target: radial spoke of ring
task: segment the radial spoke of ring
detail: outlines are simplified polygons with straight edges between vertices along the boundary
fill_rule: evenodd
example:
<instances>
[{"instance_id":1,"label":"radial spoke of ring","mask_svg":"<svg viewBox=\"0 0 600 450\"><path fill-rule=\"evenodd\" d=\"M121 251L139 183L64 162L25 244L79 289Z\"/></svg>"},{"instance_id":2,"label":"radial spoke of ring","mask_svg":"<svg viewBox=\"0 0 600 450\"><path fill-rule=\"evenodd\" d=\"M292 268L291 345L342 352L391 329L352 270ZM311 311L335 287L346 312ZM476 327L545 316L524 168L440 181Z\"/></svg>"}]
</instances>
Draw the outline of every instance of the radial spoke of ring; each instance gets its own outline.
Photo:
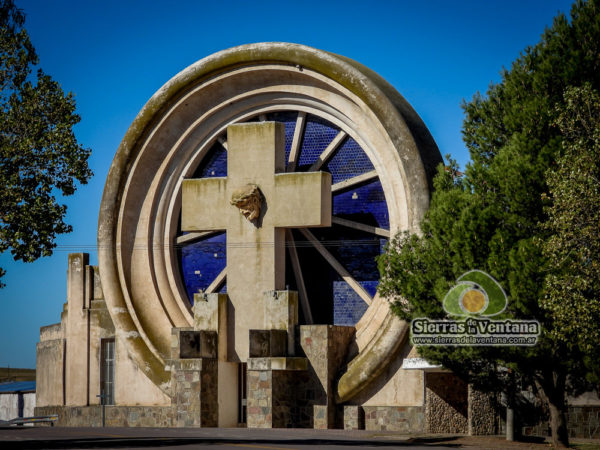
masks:
<instances>
[{"instance_id":1,"label":"radial spoke of ring","mask_svg":"<svg viewBox=\"0 0 600 450\"><path fill-rule=\"evenodd\" d=\"M335 192L346 189L353 186L378 177L377 170L372 170L362 174L345 180L337 183L333 184L331 190Z\"/></svg>"},{"instance_id":2,"label":"radial spoke of ring","mask_svg":"<svg viewBox=\"0 0 600 450\"><path fill-rule=\"evenodd\" d=\"M315 162L309 169L309 171L317 171L328 161L344 139L347 135L345 132L340 130L336 136L321 154Z\"/></svg>"},{"instance_id":3,"label":"radial spoke of ring","mask_svg":"<svg viewBox=\"0 0 600 450\"><path fill-rule=\"evenodd\" d=\"M297 117L294 134L292 142L288 161L287 172L294 172L296 168L299 157L304 132L306 113L302 112L299 112Z\"/></svg>"},{"instance_id":4,"label":"radial spoke of ring","mask_svg":"<svg viewBox=\"0 0 600 450\"><path fill-rule=\"evenodd\" d=\"M228 150L227 145L227 141L225 137L221 136L220 135L217 139L218 141L223 147L226 151Z\"/></svg>"},{"instance_id":5,"label":"radial spoke of ring","mask_svg":"<svg viewBox=\"0 0 600 450\"><path fill-rule=\"evenodd\" d=\"M309 325L314 324L305 284L300 265L296 247L292 232L289 228L286 231L286 235L288 242L288 249L298 289L300 302L306 323Z\"/></svg>"},{"instance_id":6,"label":"radial spoke of ring","mask_svg":"<svg viewBox=\"0 0 600 450\"><path fill-rule=\"evenodd\" d=\"M206 287L205 293L213 293L217 292L220 287L222 286L225 281L226 277L226 266L217 276L207 288Z\"/></svg>"},{"instance_id":7,"label":"radial spoke of ring","mask_svg":"<svg viewBox=\"0 0 600 450\"><path fill-rule=\"evenodd\" d=\"M390 231L385 229L361 223L345 219L339 217L333 216L332 219L332 223L350 228L356 229L387 238L391 237L390 236Z\"/></svg>"},{"instance_id":8,"label":"radial spoke of ring","mask_svg":"<svg viewBox=\"0 0 600 450\"><path fill-rule=\"evenodd\" d=\"M212 230L214 231L196 232L191 232L177 237L175 241L178 246L190 244L222 232L224 230Z\"/></svg>"},{"instance_id":9,"label":"radial spoke of ring","mask_svg":"<svg viewBox=\"0 0 600 450\"><path fill-rule=\"evenodd\" d=\"M369 305L372 303L372 298L368 293L350 274L334 257L316 238L308 229L299 228L300 232L304 235L315 248L327 261L342 278L360 297L363 300Z\"/></svg>"}]
</instances>

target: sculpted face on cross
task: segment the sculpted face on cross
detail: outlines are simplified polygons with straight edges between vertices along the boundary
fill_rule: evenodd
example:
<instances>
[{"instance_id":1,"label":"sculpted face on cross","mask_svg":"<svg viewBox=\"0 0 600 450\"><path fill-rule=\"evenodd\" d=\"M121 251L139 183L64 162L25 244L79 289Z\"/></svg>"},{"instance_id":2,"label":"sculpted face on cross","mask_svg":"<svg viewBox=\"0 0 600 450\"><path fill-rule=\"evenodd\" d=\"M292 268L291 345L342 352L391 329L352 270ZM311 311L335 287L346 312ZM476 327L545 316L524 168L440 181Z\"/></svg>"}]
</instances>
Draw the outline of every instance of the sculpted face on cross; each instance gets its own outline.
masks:
<instances>
[{"instance_id":1,"label":"sculpted face on cross","mask_svg":"<svg viewBox=\"0 0 600 450\"><path fill-rule=\"evenodd\" d=\"M261 210L261 205L263 200L262 195L258 186L254 184L248 184L243 187L234 191L231 198L230 203L238 208L243 216L250 221L255 221L259 218Z\"/></svg>"},{"instance_id":2,"label":"sculpted face on cross","mask_svg":"<svg viewBox=\"0 0 600 450\"><path fill-rule=\"evenodd\" d=\"M265 291L280 290L285 287L285 228L331 226L331 174L323 172L285 173L285 129L283 124L274 122L255 122L228 126L227 131L227 177L184 180L182 191L182 231L225 230L227 235L227 257L226 280L230 305L228 331L229 361L246 361L248 353L248 330L262 329L264 325L263 308L261 302Z\"/></svg>"}]
</instances>

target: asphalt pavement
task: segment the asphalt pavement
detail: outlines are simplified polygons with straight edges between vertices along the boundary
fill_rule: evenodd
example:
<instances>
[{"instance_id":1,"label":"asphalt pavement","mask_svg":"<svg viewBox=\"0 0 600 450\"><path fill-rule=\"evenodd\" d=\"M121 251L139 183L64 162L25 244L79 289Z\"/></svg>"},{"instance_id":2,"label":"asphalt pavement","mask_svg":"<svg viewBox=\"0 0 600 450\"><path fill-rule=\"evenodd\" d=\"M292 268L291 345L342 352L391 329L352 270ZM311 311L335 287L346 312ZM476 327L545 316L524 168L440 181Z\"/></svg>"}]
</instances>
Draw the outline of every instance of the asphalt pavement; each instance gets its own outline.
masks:
<instances>
[{"instance_id":1,"label":"asphalt pavement","mask_svg":"<svg viewBox=\"0 0 600 450\"><path fill-rule=\"evenodd\" d=\"M51 427L0 427L0 450L17 449L190 449L216 448L221 449L252 449L281 450L319 448L330 450L339 449L381 449L392 448L409 449L426 447L430 449L456 448L549 448L541 440L509 444L500 436L472 437L457 435L428 435L410 436L392 432L297 429L194 428L73 428Z\"/></svg>"}]
</instances>

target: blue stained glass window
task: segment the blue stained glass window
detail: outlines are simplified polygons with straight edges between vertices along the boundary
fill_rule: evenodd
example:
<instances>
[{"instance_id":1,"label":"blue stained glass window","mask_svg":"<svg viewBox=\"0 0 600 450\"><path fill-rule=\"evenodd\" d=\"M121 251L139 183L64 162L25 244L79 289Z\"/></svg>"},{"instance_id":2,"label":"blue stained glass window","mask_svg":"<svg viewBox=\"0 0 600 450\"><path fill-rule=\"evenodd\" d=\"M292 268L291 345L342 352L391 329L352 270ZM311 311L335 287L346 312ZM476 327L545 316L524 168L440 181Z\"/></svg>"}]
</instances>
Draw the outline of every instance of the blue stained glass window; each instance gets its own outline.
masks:
<instances>
[{"instance_id":1,"label":"blue stained glass window","mask_svg":"<svg viewBox=\"0 0 600 450\"><path fill-rule=\"evenodd\" d=\"M333 215L386 229L389 229L389 217L388 210L383 189L379 180L375 180L359 186L355 186L347 190L335 193L333 197Z\"/></svg>"},{"instance_id":2,"label":"blue stained glass window","mask_svg":"<svg viewBox=\"0 0 600 450\"><path fill-rule=\"evenodd\" d=\"M298 114L297 112L278 112L274 113L271 113L266 116L269 121L283 122L285 126L285 139L286 157L285 161L288 161L296 125L296 122Z\"/></svg>"},{"instance_id":3,"label":"blue stained glass window","mask_svg":"<svg viewBox=\"0 0 600 450\"><path fill-rule=\"evenodd\" d=\"M226 233L223 232L200 241L184 246L181 250L181 269L189 300L193 305L193 295L201 290L205 290L226 266Z\"/></svg>"},{"instance_id":4,"label":"blue stained glass window","mask_svg":"<svg viewBox=\"0 0 600 450\"><path fill-rule=\"evenodd\" d=\"M361 148L352 138L347 138L345 141L325 166L326 170L332 173L332 183L336 183L359 175L374 169L374 167L364 151Z\"/></svg>"},{"instance_id":5,"label":"blue stained glass window","mask_svg":"<svg viewBox=\"0 0 600 450\"><path fill-rule=\"evenodd\" d=\"M328 122L308 114L306 121L304 134L298 166L298 171L305 171L314 163L339 132L333 125Z\"/></svg>"},{"instance_id":6,"label":"blue stained glass window","mask_svg":"<svg viewBox=\"0 0 600 450\"><path fill-rule=\"evenodd\" d=\"M223 177L227 176L227 153L224 147L220 144L216 142L203 159L192 177L193 178L218 177Z\"/></svg>"}]
</instances>

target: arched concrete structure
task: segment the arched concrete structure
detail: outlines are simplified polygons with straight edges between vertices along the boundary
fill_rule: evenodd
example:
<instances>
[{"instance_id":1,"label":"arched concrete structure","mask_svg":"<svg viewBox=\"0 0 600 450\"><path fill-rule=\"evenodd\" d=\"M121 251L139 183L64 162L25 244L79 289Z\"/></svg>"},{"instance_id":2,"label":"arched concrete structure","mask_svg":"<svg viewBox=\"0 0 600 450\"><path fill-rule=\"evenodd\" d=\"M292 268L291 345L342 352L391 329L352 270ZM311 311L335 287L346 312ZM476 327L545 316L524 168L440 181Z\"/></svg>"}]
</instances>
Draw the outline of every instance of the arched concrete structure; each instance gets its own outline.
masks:
<instances>
[{"instance_id":1,"label":"arched concrete structure","mask_svg":"<svg viewBox=\"0 0 600 450\"><path fill-rule=\"evenodd\" d=\"M360 144L377 170L388 204L391 234L403 230L415 230L429 204L431 181L436 166L442 161L438 149L422 121L400 94L377 74L350 59L301 45L281 43L264 43L240 46L217 53L199 61L178 74L163 86L145 105L127 132L112 163L105 187L100 210L98 232L99 266L105 298L118 336L126 341L130 355L144 373L165 392L169 392L169 374L165 369L165 360L169 352L171 328L191 326L192 314L176 269L174 242L179 216L182 179L190 176L217 137L232 123L242 122L258 115L282 109L302 111L323 117L347 133ZM382 371L401 345L407 333L407 326L392 315L385 300L377 296L355 328L358 353L338 383L338 401L347 401L359 392Z\"/></svg>"}]
</instances>

